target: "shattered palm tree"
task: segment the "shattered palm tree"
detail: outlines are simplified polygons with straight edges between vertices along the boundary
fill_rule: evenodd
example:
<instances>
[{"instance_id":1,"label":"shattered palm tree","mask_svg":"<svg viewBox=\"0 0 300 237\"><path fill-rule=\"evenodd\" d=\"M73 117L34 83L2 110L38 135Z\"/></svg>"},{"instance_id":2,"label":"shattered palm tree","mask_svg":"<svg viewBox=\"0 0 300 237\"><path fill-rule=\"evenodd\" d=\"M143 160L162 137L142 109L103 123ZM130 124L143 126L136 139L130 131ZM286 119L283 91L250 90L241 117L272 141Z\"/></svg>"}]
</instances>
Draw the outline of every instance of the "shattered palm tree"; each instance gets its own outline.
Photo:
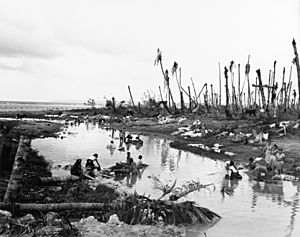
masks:
<instances>
[{"instance_id":1,"label":"shattered palm tree","mask_svg":"<svg viewBox=\"0 0 300 237\"><path fill-rule=\"evenodd\" d=\"M169 83L169 79L168 70L164 70L163 68L162 61L162 51L159 49L157 49L157 56L154 62L154 65L158 65L159 64L161 68L163 76L164 76L164 88L166 91L166 96L168 100L169 107L171 107L171 100L176 111L176 106L174 101L173 98L170 87Z\"/></svg>"}]
</instances>

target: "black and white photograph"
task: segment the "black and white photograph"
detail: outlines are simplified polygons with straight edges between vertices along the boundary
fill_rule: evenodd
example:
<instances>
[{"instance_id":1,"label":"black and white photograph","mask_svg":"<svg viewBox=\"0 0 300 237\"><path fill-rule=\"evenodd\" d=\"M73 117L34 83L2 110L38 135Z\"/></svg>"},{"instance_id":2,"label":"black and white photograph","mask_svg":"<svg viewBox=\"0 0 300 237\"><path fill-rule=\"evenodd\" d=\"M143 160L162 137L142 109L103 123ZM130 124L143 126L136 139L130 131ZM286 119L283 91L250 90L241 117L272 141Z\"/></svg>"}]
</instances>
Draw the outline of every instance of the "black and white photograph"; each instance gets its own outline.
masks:
<instances>
[{"instance_id":1,"label":"black and white photograph","mask_svg":"<svg viewBox=\"0 0 300 237\"><path fill-rule=\"evenodd\" d=\"M300 0L16 0L0 0L0 236L46 237L94 237L300 237Z\"/></svg>"}]
</instances>

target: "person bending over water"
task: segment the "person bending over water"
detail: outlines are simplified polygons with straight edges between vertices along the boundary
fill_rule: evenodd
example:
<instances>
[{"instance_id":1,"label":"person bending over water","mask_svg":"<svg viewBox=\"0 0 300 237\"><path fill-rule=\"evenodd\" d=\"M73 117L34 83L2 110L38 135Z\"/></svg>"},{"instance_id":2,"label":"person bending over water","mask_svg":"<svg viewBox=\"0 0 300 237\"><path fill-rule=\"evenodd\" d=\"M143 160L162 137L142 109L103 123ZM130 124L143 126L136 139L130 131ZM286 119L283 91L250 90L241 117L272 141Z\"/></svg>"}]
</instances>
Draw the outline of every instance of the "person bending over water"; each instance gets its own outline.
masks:
<instances>
[{"instance_id":1,"label":"person bending over water","mask_svg":"<svg viewBox=\"0 0 300 237\"><path fill-rule=\"evenodd\" d=\"M225 175L225 178L228 179L232 180L235 179L242 179L242 177L239 173L236 166L235 167L234 161L230 160L231 161L226 161L225 163L225 167L228 173L228 174Z\"/></svg>"},{"instance_id":2,"label":"person bending over water","mask_svg":"<svg viewBox=\"0 0 300 237\"><path fill-rule=\"evenodd\" d=\"M83 171L81 165L81 161L82 161L81 159L77 159L73 165L72 164L71 169L70 171L71 175L79 176L80 177L83 173Z\"/></svg>"},{"instance_id":3,"label":"person bending over water","mask_svg":"<svg viewBox=\"0 0 300 237\"><path fill-rule=\"evenodd\" d=\"M93 176L91 177L95 177L94 171L96 168L99 172L101 169L101 167L97 159L98 158L98 154L95 153L91 158L87 159L87 161L85 167L86 170L88 175ZM94 161L97 163L97 166L95 166Z\"/></svg>"},{"instance_id":4,"label":"person bending over water","mask_svg":"<svg viewBox=\"0 0 300 237\"><path fill-rule=\"evenodd\" d=\"M258 179L257 180L261 181L265 178L266 181L271 181L271 179L267 168L263 166L256 164L256 163L252 157L250 159L249 157L249 162L246 166L249 170L250 174L251 174Z\"/></svg>"}]
</instances>

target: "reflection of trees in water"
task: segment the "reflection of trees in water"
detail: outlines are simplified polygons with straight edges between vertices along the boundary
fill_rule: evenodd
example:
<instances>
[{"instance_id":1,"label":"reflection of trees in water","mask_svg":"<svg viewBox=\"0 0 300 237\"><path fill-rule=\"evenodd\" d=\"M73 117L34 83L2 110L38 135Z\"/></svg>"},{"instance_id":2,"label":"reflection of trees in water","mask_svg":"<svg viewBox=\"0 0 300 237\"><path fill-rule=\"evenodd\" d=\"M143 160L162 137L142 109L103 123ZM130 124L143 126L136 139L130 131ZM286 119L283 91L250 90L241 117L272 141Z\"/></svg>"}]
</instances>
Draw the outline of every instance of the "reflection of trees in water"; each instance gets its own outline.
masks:
<instances>
[{"instance_id":1,"label":"reflection of trees in water","mask_svg":"<svg viewBox=\"0 0 300 237\"><path fill-rule=\"evenodd\" d=\"M112 129L111 138L114 139L115 131L115 129Z\"/></svg>"},{"instance_id":2,"label":"reflection of trees in water","mask_svg":"<svg viewBox=\"0 0 300 237\"><path fill-rule=\"evenodd\" d=\"M257 182L252 186L253 190L252 203L252 207L253 209L257 205L258 195L256 194L260 193L265 194L266 199L267 198L271 195L272 199L271 198L272 202L276 202L278 205L282 205L283 203L288 206L291 206L291 210L290 214L289 225L287 226L288 232L285 236L288 237L292 236L292 233L294 229L296 217L298 212L299 212L300 206L300 183L298 182L293 182L293 185L296 186L296 192L293 196L291 202L284 201L284 196L283 185L269 184L270 183L261 182Z\"/></svg>"},{"instance_id":3,"label":"reflection of trees in water","mask_svg":"<svg viewBox=\"0 0 300 237\"><path fill-rule=\"evenodd\" d=\"M253 195L256 195L255 199L257 199L257 193L265 194L265 196L267 199L271 197L272 202L275 202L280 205L283 203L284 192L283 191L283 185L281 184L277 184L262 182L257 182L252 186L253 192L254 190ZM256 202L252 204L253 209L256 205ZM253 199L254 202L254 196L252 199Z\"/></svg>"},{"instance_id":4,"label":"reflection of trees in water","mask_svg":"<svg viewBox=\"0 0 300 237\"><path fill-rule=\"evenodd\" d=\"M178 153L176 165L178 168L179 164L182 154L182 150L178 150Z\"/></svg>"},{"instance_id":5,"label":"reflection of trees in water","mask_svg":"<svg viewBox=\"0 0 300 237\"><path fill-rule=\"evenodd\" d=\"M162 141L161 144L161 165L165 167L167 164L169 152L169 147L168 147L166 142L168 142L165 139L164 140L160 140Z\"/></svg>"},{"instance_id":6,"label":"reflection of trees in water","mask_svg":"<svg viewBox=\"0 0 300 237\"><path fill-rule=\"evenodd\" d=\"M85 122L86 130L89 130L89 123L87 122Z\"/></svg>"},{"instance_id":7,"label":"reflection of trees in water","mask_svg":"<svg viewBox=\"0 0 300 237\"><path fill-rule=\"evenodd\" d=\"M156 150L155 147L158 147L159 150L159 145L155 138L151 136L146 136L148 137L142 137L143 142L144 146L143 148L143 152L146 157L153 157L151 156L156 155L152 152Z\"/></svg>"},{"instance_id":8,"label":"reflection of trees in water","mask_svg":"<svg viewBox=\"0 0 300 237\"><path fill-rule=\"evenodd\" d=\"M298 182L293 182L293 185L296 186L296 192L294 196L293 195L293 200L290 204L291 206L291 210L290 221L288 227L287 227L289 231L288 232L287 237L292 236L292 233L294 229L296 216L299 211L299 207L300 193L300 183Z\"/></svg>"},{"instance_id":9,"label":"reflection of trees in water","mask_svg":"<svg viewBox=\"0 0 300 237\"><path fill-rule=\"evenodd\" d=\"M169 144L167 140L163 140L163 142L161 144L161 165L165 167L167 167L172 171L174 171L176 167L176 162L175 164L174 155L173 157L171 153L170 155L170 149Z\"/></svg>"}]
</instances>

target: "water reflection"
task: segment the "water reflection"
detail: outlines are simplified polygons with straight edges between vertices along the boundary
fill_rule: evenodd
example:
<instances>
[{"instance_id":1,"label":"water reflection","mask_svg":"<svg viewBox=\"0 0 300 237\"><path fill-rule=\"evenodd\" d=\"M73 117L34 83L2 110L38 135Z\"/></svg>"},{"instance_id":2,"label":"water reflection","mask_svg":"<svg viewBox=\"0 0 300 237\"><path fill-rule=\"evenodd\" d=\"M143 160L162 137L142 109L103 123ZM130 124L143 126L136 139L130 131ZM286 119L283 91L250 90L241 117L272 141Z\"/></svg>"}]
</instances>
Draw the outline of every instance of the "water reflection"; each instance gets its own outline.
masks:
<instances>
[{"instance_id":1,"label":"water reflection","mask_svg":"<svg viewBox=\"0 0 300 237\"><path fill-rule=\"evenodd\" d=\"M282 204L284 196L283 188L283 184L281 183L277 184L262 182L255 182L252 187L253 190L256 196L258 192L259 193L264 194L263 196L264 196L268 199L272 198L271 199L271 201L276 203L280 205ZM255 206L256 205L252 206L255 207Z\"/></svg>"},{"instance_id":2,"label":"water reflection","mask_svg":"<svg viewBox=\"0 0 300 237\"><path fill-rule=\"evenodd\" d=\"M222 184L221 189L222 201L224 201L225 195L232 196L234 193L234 191L238 186L240 180L236 179L235 180L231 180L224 178Z\"/></svg>"},{"instance_id":3,"label":"water reflection","mask_svg":"<svg viewBox=\"0 0 300 237\"><path fill-rule=\"evenodd\" d=\"M292 236L293 231L294 231L296 216L299 211L300 195L300 183L298 182L293 182L293 184L296 188L296 192L293 197L293 199L291 203L290 221L288 227L287 225L288 233L285 235L288 237Z\"/></svg>"}]
</instances>

